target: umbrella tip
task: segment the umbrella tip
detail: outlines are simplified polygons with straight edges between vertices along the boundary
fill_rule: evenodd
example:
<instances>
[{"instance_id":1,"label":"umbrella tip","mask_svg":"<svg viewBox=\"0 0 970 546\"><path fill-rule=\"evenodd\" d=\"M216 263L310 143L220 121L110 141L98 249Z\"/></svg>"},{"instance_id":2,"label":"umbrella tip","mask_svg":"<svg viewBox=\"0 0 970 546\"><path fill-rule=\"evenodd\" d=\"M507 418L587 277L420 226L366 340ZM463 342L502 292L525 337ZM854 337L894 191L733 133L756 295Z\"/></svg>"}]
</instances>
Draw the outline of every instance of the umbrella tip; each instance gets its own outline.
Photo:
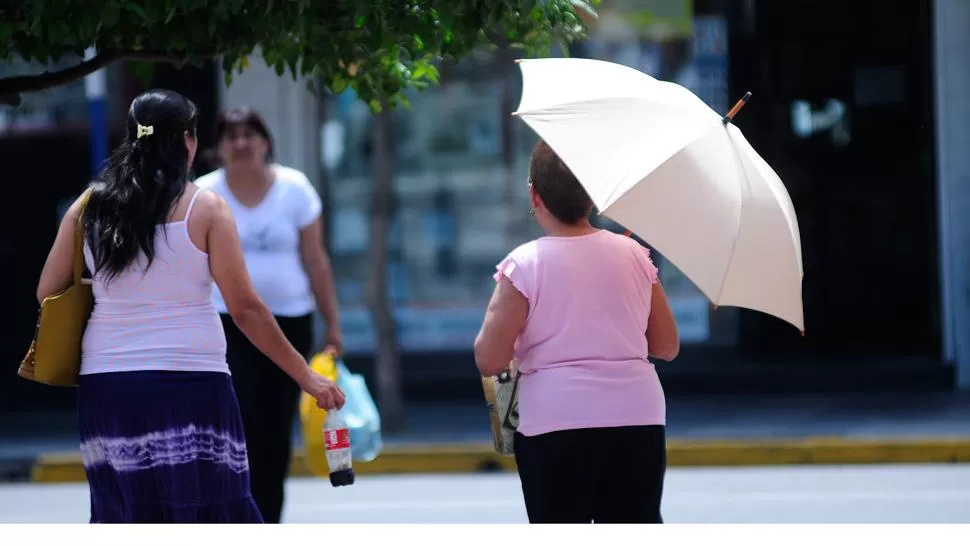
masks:
<instances>
[{"instance_id":1,"label":"umbrella tip","mask_svg":"<svg viewBox=\"0 0 970 546\"><path fill-rule=\"evenodd\" d=\"M731 109L724 117L721 121L726 124L732 121L736 115L752 96L752 94L749 90Z\"/></svg>"},{"instance_id":2,"label":"umbrella tip","mask_svg":"<svg viewBox=\"0 0 970 546\"><path fill-rule=\"evenodd\" d=\"M520 115L521 114L517 111L516 111L509 114L513 117L519 117Z\"/></svg>"},{"instance_id":3,"label":"umbrella tip","mask_svg":"<svg viewBox=\"0 0 970 546\"><path fill-rule=\"evenodd\" d=\"M524 62L526 60L522 58L519 58L514 60L514 61L516 64L520 64Z\"/></svg>"}]
</instances>

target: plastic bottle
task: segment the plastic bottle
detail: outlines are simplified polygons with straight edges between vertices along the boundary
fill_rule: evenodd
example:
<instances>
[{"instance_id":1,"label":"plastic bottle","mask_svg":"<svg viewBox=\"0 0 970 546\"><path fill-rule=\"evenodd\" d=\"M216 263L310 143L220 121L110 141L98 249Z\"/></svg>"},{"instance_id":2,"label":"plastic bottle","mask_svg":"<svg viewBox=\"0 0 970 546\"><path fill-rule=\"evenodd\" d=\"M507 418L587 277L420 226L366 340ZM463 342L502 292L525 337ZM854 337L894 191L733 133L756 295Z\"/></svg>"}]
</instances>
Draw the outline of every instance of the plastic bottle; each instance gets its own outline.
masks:
<instances>
[{"instance_id":1,"label":"plastic bottle","mask_svg":"<svg viewBox=\"0 0 970 546\"><path fill-rule=\"evenodd\" d=\"M352 453L348 426L338 410L327 411L323 426L323 431L326 454L329 471L330 481L333 487L351 485L356 481L352 466Z\"/></svg>"}]
</instances>

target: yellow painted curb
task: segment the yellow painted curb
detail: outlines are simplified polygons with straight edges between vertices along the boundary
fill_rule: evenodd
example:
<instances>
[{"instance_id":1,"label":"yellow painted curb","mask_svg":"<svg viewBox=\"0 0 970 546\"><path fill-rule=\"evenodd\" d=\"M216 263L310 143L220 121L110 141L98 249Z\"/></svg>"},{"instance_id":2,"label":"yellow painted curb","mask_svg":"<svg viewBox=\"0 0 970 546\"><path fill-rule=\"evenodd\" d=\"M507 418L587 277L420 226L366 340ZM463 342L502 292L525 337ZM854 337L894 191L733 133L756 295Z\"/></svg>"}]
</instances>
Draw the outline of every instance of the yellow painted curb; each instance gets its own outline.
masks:
<instances>
[{"instance_id":1,"label":"yellow painted curb","mask_svg":"<svg viewBox=\"0 0 970 546\"><path fill-rule=\"evenodd\" d=\"M812 438L800 440L708 441L668 441L668 465L672 467L796 465L809 464L889 464L912 463L970 463L970 438L891 439L854 440L839 438ZM514 471L514 459L497 455L489 443L473 444L436 444L388 447L375 461L353 463L357 474L397 474L468 473L486 471ZM37 458L32 469L32 481L48 483L83 482L85 478L81 456L77 453L45 454ZM291 469L291 476L310 476L304 450L294 452Z\"/></svg>"}]
</instances>

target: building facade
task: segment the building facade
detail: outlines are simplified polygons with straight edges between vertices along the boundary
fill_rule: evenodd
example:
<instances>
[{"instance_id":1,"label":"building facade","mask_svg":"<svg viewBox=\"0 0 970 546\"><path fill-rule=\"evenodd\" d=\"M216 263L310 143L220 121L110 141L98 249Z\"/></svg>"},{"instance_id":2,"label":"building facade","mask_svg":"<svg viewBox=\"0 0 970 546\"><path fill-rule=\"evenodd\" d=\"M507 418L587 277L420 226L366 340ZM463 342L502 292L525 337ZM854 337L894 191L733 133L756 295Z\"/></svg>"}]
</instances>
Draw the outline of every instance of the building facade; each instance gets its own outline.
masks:
<instances>
[{"instance_id":1,"label":"building facade","mask_svg":"<svg viewBox=\"0 0 970 546\"><path fill-rule=\"evenodd\" d=\"M605 7L589 38L569 54L617 61L687 86L719 112L749 89L755 97L736 122L786 182L796 206L803 238L807 335L803 338L780 321L752 312L724 308L714 311L693 285L661 257L661 269L687 346L680 363L662 370L669 376L772 378L767 384L825 384L831 376L862 386L887 383L970 385L970 309L968 224L957 211L968 210L968 159L960 152L970 141L967 101L970 5L959 0L904 0L888 11L871 2L847 2L823 14L809 1L777 3L749 0L670 1L613 3ZM402 351L425 361L435 354L467 355L491 290L493 265L512 247L538 234L526 215L525 170L535 136L522 124L504 119L516 104L520 81L502 60L491 56L444 68L442 86L411 97L412 110L396 112L395 209L388 289L397 308ZM374 160L369 139L373 117L351 92L321 100L305 92L303 82L283 81L254 70L225 91L225 99L254 105L270 115L272 123L314 145L294 147L290 162L316 172L329 208L329 234L349 351L366 357L374 343L362 296L367 269L367 205ZM305 122L315 112L320 122L311 131Z\"/></svg>"},{"instance_id":2,"label":"building facade","mask_svg":"<svg viewBox=\"0 0 970 546\"><path fill-rule=\"evenodd\" d=\"M666 381L722 390L732 383L771 389L839 386L938 386L970 388L970 154L970 3L963 0L898 0L890 11L878 2L859 0L825 7L811 0L660 0L607 4L588 39L569 54L616 61L687 86L720 112L748 90L754 97L735 122L786 183L795 205L803 239L806 337L780 321L747 310L714 309L672 263L658 259L686 343L679 362L659 367ZM535 134L508 114L516 108L521 81L509 58L492 55L442 67L442 85L411 97L412 110L395 112L395 211L389 260L389 292L395 304L407 377L414 385L453 378L474 388L470 348L492 288L494 265L514 246L539 234L527 213L526 168ZM160 66L155 85L186 92L202 109L203 148L215 145L209 129L220 107L248 104L263 113L273 133L278 161L305 171L324 196L329 248L333 257L349 358L366 372L374 337L362 295L368 267L368 199L374 167L371 112L351 94L314 97L302 81L277 77L271 69L256 62L227 88L215 66L180 71ZM0 151L12 196L20 214L7 213L0 248L6 258L3 279L10 292L10 312L1 350L13 367L28 345L35 318L34 286L64 205L90 177L82 83L28 97L29 109L0 109ZM109 74L108 108L113 143L118 139L125 108L141 87L120 66ZM18 380L12 372L0 378L0 409L45 406L53 395ZM30 216L31 230L22 229L24 213ZM10 65L0 75L26 68Z\"/></svg>"}]
</instances>

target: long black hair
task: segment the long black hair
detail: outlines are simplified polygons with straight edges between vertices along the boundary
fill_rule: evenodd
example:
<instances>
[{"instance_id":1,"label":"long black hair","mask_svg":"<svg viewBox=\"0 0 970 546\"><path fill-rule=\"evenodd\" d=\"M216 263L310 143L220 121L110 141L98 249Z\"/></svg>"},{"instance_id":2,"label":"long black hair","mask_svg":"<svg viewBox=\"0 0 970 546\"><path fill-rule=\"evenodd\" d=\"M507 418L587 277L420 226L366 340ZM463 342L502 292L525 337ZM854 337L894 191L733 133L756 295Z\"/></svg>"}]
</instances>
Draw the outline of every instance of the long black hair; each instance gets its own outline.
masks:
<instances>
[{"instance_id":1,"label":"long black hair","mask_svg":"<svg viewBox=\"0 0 970 546\"><path fill-rule=\"evenodd\" d=\"M96 272L104 274L109 281L128 268L143 252L150 267L155 255L155 239L157 226L164 224L185 190L189 175L189 160L185 137L186 132L195 138L197 123L197 108L188 98L170 90L150 90L136 97L131 104L127 117L127 134L122 144L113 154L95 182L83 218L85 236L93 254Z\"/></svg>"}]
</instances>

